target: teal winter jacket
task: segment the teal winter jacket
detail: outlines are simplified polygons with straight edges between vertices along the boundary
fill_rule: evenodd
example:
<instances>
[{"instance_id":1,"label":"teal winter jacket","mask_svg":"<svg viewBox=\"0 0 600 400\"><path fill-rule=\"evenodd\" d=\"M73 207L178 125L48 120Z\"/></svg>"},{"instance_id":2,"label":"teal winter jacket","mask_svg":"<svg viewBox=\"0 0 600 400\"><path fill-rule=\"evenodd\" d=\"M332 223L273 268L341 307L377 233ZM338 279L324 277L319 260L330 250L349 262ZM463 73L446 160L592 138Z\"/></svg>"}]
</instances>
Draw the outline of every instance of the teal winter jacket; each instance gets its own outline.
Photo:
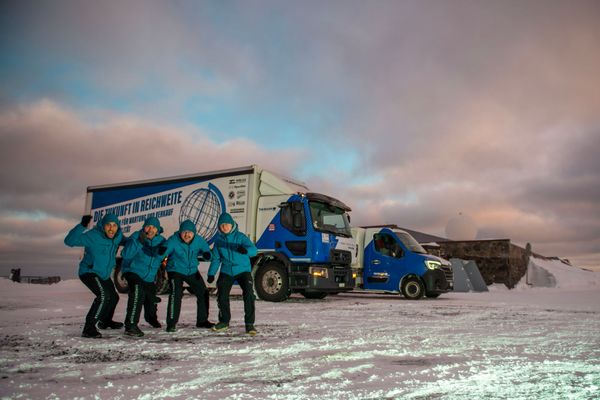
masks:
<instances>
[{"instance_id":1,"label":"teal winter jacket","mask_svg":"<svg viewBox=\"0 0 600 400\"><path fill-rule=\"evenodd\" d=\"M110 222L114 222L119 226L118 218L112 214L107 214L97 224L93 229L88 230L80 224L76 225L67 235L64 240L65 244L70 247L83 247L85 248L83 257L79 265L79 276L92 272L104 280L109 279L112 271L116 264L115 258L119 245L123 245L124 239L120 226L113 239L109 239L104 232L104 225Z\"/></svg>"},{"instance_id":2,"label":"teal winter jacket","mask_svg":"<svg viewBox=\"0 0 600 400\"><path fill-rule=\"evenodd\" d=\"M235 276L244 272L251 272L251 268L250 257L256 256L257 252L257 248L246 235L238 231L238 227L229 214L224 213L219 219L219 226L223 223L231 223L234 227L228 234L224 234L219 230L215 238L208 275L213 277L219 270L219 266L221 273L231 276ZM239 252L240 246L246 248L247 254L243 254Z\"/></svg>"},{"instance_id":3,"label":"teal winter jacket","mask_svg":"<svg viewBox=\"0 0 600 400\"><path fill-rule=\"evenodd\" d=\"M142 245L139 240L139 236L143 229L132 234L126 243L122 253L123 261L121 269L123 274L130 272L137 274L144 282L154 282L158 270L164 258L164 252L166 244L166 239L161 235L162 229L157 218L152 217L145 221L144 227L148 225L153 225L158 229L158 233L152 240L146 239Z\"/></svg>"},{"instance_id":4,"label":"teal winter jacket","mask_svg":"<svg viewBox=\"0 0 600 400\"><path fill-rule=\"evenodd\" d=\"M180 237L180 231L189 230L195 233L195 227L191 221L184 221L180 226L180 230L176 232L167 240L167 248L165 256L168 256L167 269L168 272L176 272L188 276L198 272L198 257L206 253L210 254L210 249L206 241L200 235L196 234L190 243L186 244Z\"/></svg>"}]
</instances>

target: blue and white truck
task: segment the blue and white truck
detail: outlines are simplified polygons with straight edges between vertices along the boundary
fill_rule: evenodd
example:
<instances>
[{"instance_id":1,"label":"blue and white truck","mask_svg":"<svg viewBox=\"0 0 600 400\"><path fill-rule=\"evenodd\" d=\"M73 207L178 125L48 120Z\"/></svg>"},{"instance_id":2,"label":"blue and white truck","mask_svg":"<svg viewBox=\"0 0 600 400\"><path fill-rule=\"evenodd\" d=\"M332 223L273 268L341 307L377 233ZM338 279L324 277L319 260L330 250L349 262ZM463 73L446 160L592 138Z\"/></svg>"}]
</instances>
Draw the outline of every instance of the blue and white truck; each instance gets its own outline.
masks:
<instances>
[{"instance_id":1,"label":"blue and white truck","mask_svg":"<svg viewBox=\"0 0 600 400\"><path fill-rule=\"evenodd\" d=\"M180 222L189 218L197 224L198 232L211 245L217 232L217 219L222 212L230 213L241 231L254 241L259 252L252 261L256 292L260 298L270 301L284 301L293 293L300 293L308 298L323 298L329 293L353 290L355 282L350 265L355 248L350 226L349 207L335 198L322 194L310 192L304 184L253 165L252 166L173 177L88 187L86 202L86 210L96 222L109 212L116 214L126 236L141 228L145 219L152 216L160 218L165 234L169 235L178 229ZM126 283L117 267L114 275L117 288L124 292ZM209 264L201 261L199 271L205 275Z\"/></svg>"},{"instance_id":2,"label":"blue and white truck","mask_svg":"<svg viewBox=\"0 0 600 400\"><path fill-rule=\"evenodd\" d=\"M357 245L357 251L354 256L352 266L356 276L356 286L357 290L386 292L391 293L400 293L407 299L419 299L424 296L434 298L453 289L453 274L450 262L442 258L431 255L407 232L394 225L383 225L352 228L352 232Z\"/></svg>"}]
</instances>

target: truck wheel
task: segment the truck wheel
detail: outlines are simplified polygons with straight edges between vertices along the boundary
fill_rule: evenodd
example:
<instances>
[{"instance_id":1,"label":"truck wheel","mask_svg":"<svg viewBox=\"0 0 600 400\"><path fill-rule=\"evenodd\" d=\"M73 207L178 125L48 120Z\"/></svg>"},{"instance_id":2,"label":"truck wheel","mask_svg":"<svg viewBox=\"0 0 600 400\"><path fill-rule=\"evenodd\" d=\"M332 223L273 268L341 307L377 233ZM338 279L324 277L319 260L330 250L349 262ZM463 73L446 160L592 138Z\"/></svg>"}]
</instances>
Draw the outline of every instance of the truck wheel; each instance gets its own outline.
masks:
<instances>
[{"instance_id":1,"label":"truck wheel","mask_svg":"<svg viewBox=\"0 0 600 400\"><path fill-rule=\"evenodd\" d=\"M255 281L255 286L257 294L262 300L276 302L280 302L286 300L290 294L288 278L288 275L284 268L281 264L274 262L267 262L266 264L260 267L256 274Z\"/></svg>"},{"instance_id":2,"label":"truck wheel","mask_svg":"<svg viewBox=\"0 0 600 400\"><path fill-rule=\"evenodd\" d=\"M157 271L157 275L155 279L156 293L159 294L165 294L169 292L169 283L168 276L166 272L166 271L161 268Z\"/></svg>"},{"instance_id":3,"label":"truck wheel","mask_svg":"<svg viewBox=\"0 0 600 400\"><path fill-rule=\"evenodd\" d=\"M329 293L323 292L309 292L303 291L301 292L302 296L303 296L308 299L324 299L328 294Z\"/></svg>"},{"instance_id":4,"label":"truck wheel","mask_svg":"<svg viewBox=\"0 0 600 400\"><path fill-rule=\"evenodd\" d=\"M429 298L437 298L441 295L438 293L426 293L426 297Z\"/></svg>"},{"instance_id":5,"label":"truck wheel","mask_svg":"<svg viewBox=\"0 0 600 400\"><path fill-rule=\"evenodd\" d=\"M115 286L116 290L120 293L128 293L129 289L128 288L128 283L126 279L122 276L120 263L118 262L113 271L113 279Z\"/></svg>"},{"instance_id":6,"label":"truck wheel","mask_svg":"<svg viewBox=\"0 0 600 400\"><path fill-rule=\"evenodd\" d=\"M404 280L401 287L401 291L404 297L411 300L417 300L424 296L424 289L423 285L419 279L415 277L411 277Z\"/></svg>"}]
</instances>

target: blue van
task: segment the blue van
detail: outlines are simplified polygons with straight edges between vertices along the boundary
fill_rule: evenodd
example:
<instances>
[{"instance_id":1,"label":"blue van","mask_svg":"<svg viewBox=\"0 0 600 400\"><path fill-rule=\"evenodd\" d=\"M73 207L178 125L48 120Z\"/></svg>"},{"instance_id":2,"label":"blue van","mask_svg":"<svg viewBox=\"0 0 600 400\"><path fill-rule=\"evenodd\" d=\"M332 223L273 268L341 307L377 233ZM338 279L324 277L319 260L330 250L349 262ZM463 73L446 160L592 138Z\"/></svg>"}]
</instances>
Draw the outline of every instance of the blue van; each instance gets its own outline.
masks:
<instances>
[{"instance_id":1,"label":"blue van","mask_svg":"<svg viewBox=\"0 0 600 400\"><path fill-rule=\"evenodd\" d=\"M401 293L407 299L419 299L424 296L434 298L453 289L453 275L450 262L442 258L431 255L407 232L402 230L395 226L388 225L352 229L353 236L357 244L357 249L352 265L356 275L356 281L355 288L367 291L381 291L391 293Z\"/></svg>"}]
</instances>

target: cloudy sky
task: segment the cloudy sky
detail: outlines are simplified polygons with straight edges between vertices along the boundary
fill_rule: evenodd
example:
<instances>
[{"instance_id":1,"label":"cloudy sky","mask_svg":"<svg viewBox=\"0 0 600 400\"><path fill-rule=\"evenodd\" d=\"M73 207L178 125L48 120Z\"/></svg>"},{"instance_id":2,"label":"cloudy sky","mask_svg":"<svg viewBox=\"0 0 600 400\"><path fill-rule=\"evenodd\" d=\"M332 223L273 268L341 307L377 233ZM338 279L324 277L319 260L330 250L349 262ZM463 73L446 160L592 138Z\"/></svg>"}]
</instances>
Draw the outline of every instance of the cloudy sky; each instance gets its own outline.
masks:
<instances>
[{"instance_id":1,"label":"cloudy sky","mask_svg":"<svg viewBox=\"0 0 600 400\"><path fill-rule=\"evenodd\" d=\"M535 252L566 257L582 266L600 267L600 68L600 1L537 0L301 1L107 1L101 2L4 0L0 8L0 276L18 264L28 274L75 270L78 252L64 247L61 240L83 212L85 188L91 185L167 176L255 164L304 180L312 189L337 196L352 207L354 224L392 223L444 237L447 222L461 213L473 219L480 238L510 238L517 244L531 243Z\"/></svg>"}]
</instances>

